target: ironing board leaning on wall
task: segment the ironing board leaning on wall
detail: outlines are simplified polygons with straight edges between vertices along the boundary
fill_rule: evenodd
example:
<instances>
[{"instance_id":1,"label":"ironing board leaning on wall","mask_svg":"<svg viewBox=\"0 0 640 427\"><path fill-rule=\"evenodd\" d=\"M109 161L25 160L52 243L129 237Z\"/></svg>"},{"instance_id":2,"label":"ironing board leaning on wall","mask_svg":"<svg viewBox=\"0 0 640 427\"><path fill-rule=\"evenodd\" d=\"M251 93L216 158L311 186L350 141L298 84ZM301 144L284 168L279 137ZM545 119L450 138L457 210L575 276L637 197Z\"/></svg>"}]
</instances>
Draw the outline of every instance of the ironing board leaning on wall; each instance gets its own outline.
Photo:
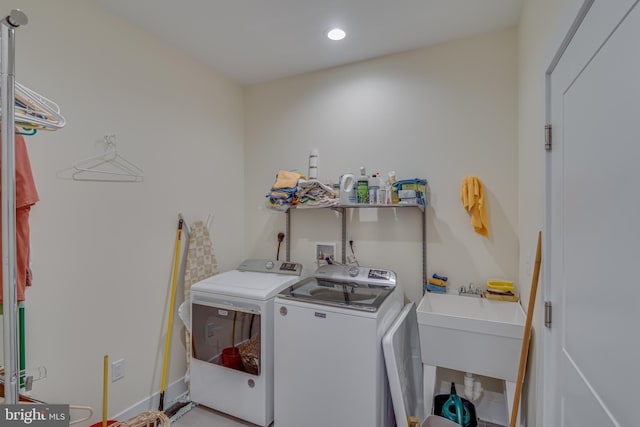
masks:
<instances>
[{"instance_id":1,"label":"ironing board leaning on wall","mask_svg":"<svg viewBox=\"0 0 640 427\"><path fill-rule=\"evenodd\" d=\"M214 253L209 231L209 227L211 222L211 215L206 224L201 221L196 221L187 227L189 234L187 256L184 280L184 301L179 308L179 315L186 327L185 334L185 341L187 368L187 373L185 377L188 382L189 374L189 367L191 352L192 350L190 328L190 290L192 285L218 273L217 261Z\"/></svg>"}]
</instances>

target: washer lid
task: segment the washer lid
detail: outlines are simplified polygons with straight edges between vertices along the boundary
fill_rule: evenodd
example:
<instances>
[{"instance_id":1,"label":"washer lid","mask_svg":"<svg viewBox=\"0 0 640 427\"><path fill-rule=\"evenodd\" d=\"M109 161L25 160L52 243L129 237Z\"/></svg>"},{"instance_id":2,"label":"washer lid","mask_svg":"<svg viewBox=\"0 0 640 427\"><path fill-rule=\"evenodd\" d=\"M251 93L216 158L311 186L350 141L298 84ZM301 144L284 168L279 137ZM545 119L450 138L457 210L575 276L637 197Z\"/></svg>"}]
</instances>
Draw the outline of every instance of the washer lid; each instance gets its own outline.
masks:
<instances>
[{"instance_id":1,"label":"washer lid","mask_svg":"<svg viewBox=\"0 0 640 427\"><path fill-rule=\"evenodd\" d=\"M289 287L287 287L277 296L287 299L297 300L320 304L370 312L376 312L388 296L395 290L395 286L387 285L380 285L372 283L358 283L351 281L340 281L324 279L316 276L304 279Z\"/></svg>"},{"instance_id":2,"label":"washer lid","mask_svg":"<svg viewBox=\"0 0 640 427\"><path fill-rule=\"evenodd\" d=\"M408 303L403 309L382 338L382 346L390 389L390 393L395 414L397 424L402 425L406 424L408 416L416 416L422 421L425 417L423 379L423 369L422 365L420 341L415 303ZM432 425L426 422L425 426Z\"/></svg>"}]
</instances>

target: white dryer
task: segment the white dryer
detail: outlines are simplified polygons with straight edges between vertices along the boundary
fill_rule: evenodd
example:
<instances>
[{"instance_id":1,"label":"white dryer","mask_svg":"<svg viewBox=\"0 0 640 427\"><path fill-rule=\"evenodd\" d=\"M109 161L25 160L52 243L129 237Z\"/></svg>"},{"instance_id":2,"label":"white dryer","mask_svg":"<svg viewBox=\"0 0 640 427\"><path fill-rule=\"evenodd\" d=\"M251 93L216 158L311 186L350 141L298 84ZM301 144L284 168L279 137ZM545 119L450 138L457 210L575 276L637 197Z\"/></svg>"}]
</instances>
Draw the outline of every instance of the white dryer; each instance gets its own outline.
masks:
<instances>
[{"instance_id":1,"label":"white dryer","mask_svg":"<svg viewBox=\"0 0 640 427\"><path fill-rule=\"evenodd\" d=\"M261 426L269 426L273 420L273 344L274 298L278 292L300 280L303 268L300 263L252 259L243 262L237 269L216 275L191 286L191 305L192 347L190 366L190 399L195 402Z\"/></svg>"},{"instance_id":2,"label":"white dryer","mask_svg":"<svg viewBox=\"0 0 640 427\"><path fill-rule=\"evenodd\" d=\"M393 411L380 340L403 307L403 293L396 285L396 273L387 270L341 265L321 266L311 277L302 280L278 294L275 301L275 427L315 427L338 426L363 427L388 427L394 424Z\"/></svg>"}]
</instances>

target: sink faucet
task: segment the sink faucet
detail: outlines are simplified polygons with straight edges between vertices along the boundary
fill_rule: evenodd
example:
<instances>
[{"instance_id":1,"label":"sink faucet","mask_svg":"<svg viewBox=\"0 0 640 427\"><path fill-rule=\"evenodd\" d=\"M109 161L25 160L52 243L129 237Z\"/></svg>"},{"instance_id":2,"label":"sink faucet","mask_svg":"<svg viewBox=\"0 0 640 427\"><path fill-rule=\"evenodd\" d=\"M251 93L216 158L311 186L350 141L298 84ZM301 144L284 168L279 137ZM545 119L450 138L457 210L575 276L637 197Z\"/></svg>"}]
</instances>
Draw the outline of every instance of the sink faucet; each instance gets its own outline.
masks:
<instances>
[{"instance_id":1,"label":"sink faucet","mask_svg":"<svg viewBox=\"0 0 640 427\"><path fill-rule=\"evenodd\" d=\"M469 283L468 289L463 286L462 285L459 289L459 295L465 295L483 298L483 292L482 288L478 287L474 287L473 283Z\"/></svg>"}]
</instances>

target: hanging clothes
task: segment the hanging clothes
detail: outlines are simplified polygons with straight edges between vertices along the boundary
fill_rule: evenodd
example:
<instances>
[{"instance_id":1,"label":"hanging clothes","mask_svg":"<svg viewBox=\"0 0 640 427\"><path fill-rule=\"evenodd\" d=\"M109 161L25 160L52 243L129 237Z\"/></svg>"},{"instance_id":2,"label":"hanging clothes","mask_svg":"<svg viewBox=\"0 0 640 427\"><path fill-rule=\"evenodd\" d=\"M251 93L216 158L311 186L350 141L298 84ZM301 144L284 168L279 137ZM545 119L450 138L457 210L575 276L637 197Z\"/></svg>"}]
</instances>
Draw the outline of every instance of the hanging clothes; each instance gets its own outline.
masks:
<instances>
[{"instance_id":1,"label":"hanging clothes","mask_svg":"<svg viewBox=\"0 0 640 427\"><path fill-rule=\"evenodd\" d=\"M482 181L478 178L474 176L468 176L464 178L461 187L461 199L464 207L471 215L471 224L476 232L488 238L489 233L488 220L483 185Z\"/></svg>"},{"instance_id":2,"label":"hanging clothes","mask_svg":"<svg viewBox=\"0 0 640 427\"><path fill-rule=\"evenodd\" d=\"M30 239L29 216L31 207L39 201L39 198L33 177L27 149L25 141L22 135L16 134L15 141L15 172L16 176L15 185L16 227L16 285L17 301L25 301L25 287L31 285L31 273L29 265L30 251ZM2 278L0 275L0 304L2 301ZM0 245L0 257L2 249ZM0 230L0 240L1 238L1 228Z\"/></svg>"},{"instance_id":3,"label":"hanging clothes","mask_svg":"<svg viewBox=\"0 0 640 427\"><path fill-rule=\"evenodd\" d=\"M187 257L185 274L184 279L184 300L187 307L190 306L190 289L193 284L212 276L218 273L217 261L215 257L209 231L205 224L201 221L196 221L189 227L189 235ZM185 336L187 367L188 369L191 352L191 337L188 329Z\"/></svg>"}]
</instances>

